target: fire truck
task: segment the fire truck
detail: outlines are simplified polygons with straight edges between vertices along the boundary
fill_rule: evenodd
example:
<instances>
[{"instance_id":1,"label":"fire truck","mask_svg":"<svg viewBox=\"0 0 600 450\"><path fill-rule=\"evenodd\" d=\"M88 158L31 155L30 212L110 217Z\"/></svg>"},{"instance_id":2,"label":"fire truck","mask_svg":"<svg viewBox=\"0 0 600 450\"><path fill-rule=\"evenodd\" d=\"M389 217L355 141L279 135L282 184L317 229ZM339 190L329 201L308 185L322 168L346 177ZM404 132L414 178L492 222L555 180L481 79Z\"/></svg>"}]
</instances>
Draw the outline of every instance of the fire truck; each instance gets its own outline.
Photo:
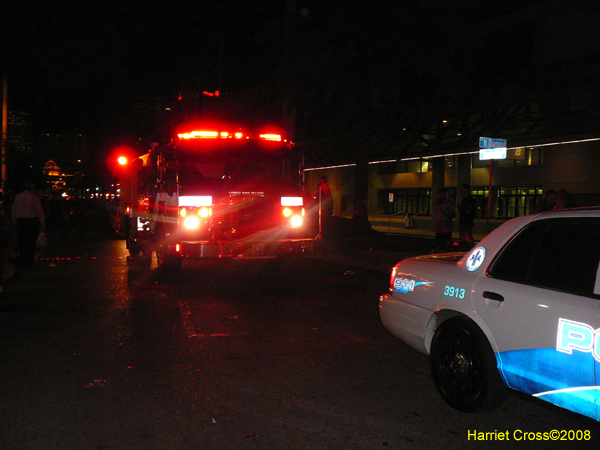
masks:
<instances>
[{"instance_id":1,"label":"fire truck","mask_svg":"<svg viewBox=\"0 0 600 450\"><path fill-rule=\"evenodd\" d=\"M119 226L120 232L126 239L131 256L156 253L158 264L178 269L186 258L205 259L275 259L287 255L314 251L315 232L307 220L307 210L301 194L301 181L300 158L291 142L278 133L254 132L234 127L197 125L183 130L167 145L154 147L147 153L134 160L121 180L121 205L125 207Z\"/></svg>"}]
</instances>

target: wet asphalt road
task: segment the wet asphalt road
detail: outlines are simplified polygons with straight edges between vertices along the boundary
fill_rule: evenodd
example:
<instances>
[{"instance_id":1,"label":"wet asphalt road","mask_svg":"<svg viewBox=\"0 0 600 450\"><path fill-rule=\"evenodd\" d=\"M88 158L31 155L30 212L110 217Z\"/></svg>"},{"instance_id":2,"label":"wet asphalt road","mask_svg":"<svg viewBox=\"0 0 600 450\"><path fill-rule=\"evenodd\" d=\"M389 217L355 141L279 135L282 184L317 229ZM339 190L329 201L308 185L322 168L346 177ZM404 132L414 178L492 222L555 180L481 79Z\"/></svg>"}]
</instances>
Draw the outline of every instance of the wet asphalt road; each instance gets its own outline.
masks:
<instances>
[{"instance_id":1,"label":"wet asphalt road","mask_svg":"<svg viewBox=\"0 0 600 450\"><path fill-rule=\"evenodd\" d=\"M161 273L150 260L129 260L124 242L97 235L51 236L48 251L33 269L12 279L0 298L1 400L0 449L260 449L426 449L599 448L600 428L596 422L520 396L512 395L500 409L484 414L461 414L444 405L430 381L427 358L400 344L380 326L377 305L378 296L387 289L388 274L353 267L350 257L338 265L315 258L288 261L279 270L265 263L185 264L179 275ZM515 441L525 433L555 430L590 431L590 440L549 442ZM469 432L507 432L511 441L469 439Z\"/></svg>"}]
</instances>

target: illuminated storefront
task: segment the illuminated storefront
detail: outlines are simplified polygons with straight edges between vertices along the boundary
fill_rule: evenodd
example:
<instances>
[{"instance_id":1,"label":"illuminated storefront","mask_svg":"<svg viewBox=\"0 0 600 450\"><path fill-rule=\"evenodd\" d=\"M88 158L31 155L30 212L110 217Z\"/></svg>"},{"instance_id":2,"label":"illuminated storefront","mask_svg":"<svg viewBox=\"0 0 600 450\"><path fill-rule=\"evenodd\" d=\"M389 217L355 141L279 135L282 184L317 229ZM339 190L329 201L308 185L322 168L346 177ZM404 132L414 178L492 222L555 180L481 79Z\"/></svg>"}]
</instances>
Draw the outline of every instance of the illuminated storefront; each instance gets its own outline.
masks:
<instances>
[{"instance_id":1,"label":"illuminated storefront","mask_svg":"<svg viewBox=\"0 0 600 450\"><path fill-rule=\"evenodd\" d=\"M569 192L578 206L589 206L600 205L600 160L597 156L600 151L600 138L593 137L585 139L558 141L519 147L509 147L507 160L495 160L492 172L492 191L490 207L490 218L498 222L532 213L541 201L546 191L550 189L557 191L563 189ZM371 222L395 219L401 222L407 215L414 216L415 227L430 228L431 201L432 195L440 187L448 187L451 199L458 204L460 200L460 185L469 182L478 205L477 219L484 222L487 216L490 170L490 161L480 161L478 149L470 149L463 152L433 155L424 154L417 157L369 161L368 211ZM351 217L353 212L354 176L355 164L346 164L337 166L305 168L305 185L308 192L321 176L327 176L334 197L335 215Z\"/></svg>"}]
</instances>

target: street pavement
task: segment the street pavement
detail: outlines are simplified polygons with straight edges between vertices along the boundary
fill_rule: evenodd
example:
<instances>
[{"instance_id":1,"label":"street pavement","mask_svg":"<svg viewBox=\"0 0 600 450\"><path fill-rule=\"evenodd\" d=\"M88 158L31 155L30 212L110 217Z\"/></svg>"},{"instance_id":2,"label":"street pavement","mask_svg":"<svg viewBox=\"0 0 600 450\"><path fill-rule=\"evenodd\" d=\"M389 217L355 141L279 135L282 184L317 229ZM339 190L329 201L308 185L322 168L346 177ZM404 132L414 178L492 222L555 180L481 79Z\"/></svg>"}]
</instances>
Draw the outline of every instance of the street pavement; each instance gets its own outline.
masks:
<instances>
[{"instance_id":1,"label":"street pavement","mask_svg":"<svg viewBox=\"0 0 600 450\"><path fill-rule=\"evenodd\" d=\"M384 274L401 258L430 252L431 239L410 235L382 233L355 222L339 220L324 234L315 253L307 256L339 264L343 269L320 263L329 271L312 287L299 278L312 276L310 271L283 272L271 293L261 284L245 283L254 277L246 273L221 301L222 280L232 281L233 270L222 274L221 282L213 283L210 270L207 277L188 276L173 284L147 281L148 269L129 259L124 243L111 239L108 234L50 234L49 247L33 269L16 275L0 298L0 312L3 316L3 375L1 387L0 449L25 448L119 449L183 448L226 449L250 447L275 449L466 448L470 430L549 430L549 426L570 430L591 430L596 437L597 423L512 396L503 407L489 414L464 415L443 404L430 381L427 358L406 347L381 328L376 297L386 289ZM598 448L588 441L527 446L531 448ZM485 442L485 449L521 448L525 443ZM352 276L360 268L378 273ZM377 280L376 296L368 279ZM332 298L331 291L340 291L340 297ZM195 442L212 442L199 448Z\"/></svg>"},{"instance_id":2,"label":"street pavement","mask_svg":"<svg viewBox=\"0 0 600 450\"><path fill-rule=\"evenodd\" d=\"M358 269L367 270L388 274L396 263L405 258L429 253L434 233L426 230L415 230L399 228L395 228L393 232L380 231L370 226L349 219L333 217L328 230L324 230L323 234L317 239L314 253L307 254L308 258L313 258L341 265L350 271ZM4 294L0 291L0 296L17 295L20 289L28 288L45 281L39 278L44 271L34 269L22 274L16 273L13 279L5 280L4 285ZM98 239L115 238L111 230L97 230L93 233L75 233L68 236L58 234L54 236L50 235L49 241L51 246L60 246L64 239L74 239L82 241ZM54 263L45 259L43 250L38 264L51 267ZM44 251L52 255L61 254L60 248L49 248ZM64 254L63 258L76 258L81 256ZM128 258L125 253L119 258Z\"/></svg>"}]
</instances>

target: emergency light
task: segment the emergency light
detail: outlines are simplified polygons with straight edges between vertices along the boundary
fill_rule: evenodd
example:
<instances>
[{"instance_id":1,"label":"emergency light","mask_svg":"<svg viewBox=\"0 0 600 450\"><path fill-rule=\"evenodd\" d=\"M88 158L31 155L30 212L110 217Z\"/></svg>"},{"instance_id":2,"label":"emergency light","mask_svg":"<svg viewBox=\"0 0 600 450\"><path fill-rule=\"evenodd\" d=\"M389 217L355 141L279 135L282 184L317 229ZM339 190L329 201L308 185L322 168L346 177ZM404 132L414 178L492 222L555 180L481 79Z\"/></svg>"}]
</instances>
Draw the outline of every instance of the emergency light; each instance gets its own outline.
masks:
<instances>
[{"instance_id":1,"label":"emergency light","mask_svg":"<svg viewBox=\"0 0 600 450\"><path fill-rule=\"evenodd\" d=\"M243 133L239 132L232 133L225 131L203 130L198 130L185 133L179 133L178 138L183 140L204 139L229 139L233 138L238 139L243 139Z\"/></svg>"},{"instance_id":2,"label":"emergency light","mask_svg":"<svg viewBox=\"0 0 600 450\"><path fill-rule=\"evenodd\" d=\"M201 206L212 207L212 196L179 196L179 206L182 207L203 207Z\"/></svg>"},{"instance_id":3,"label":"emergency light","mask_svg":"<svg viewBox=\"0 0 600 450\"><path fill-rule=\"evenodd\" d=\"M277 134L260 134L259 138L262 140L275 141L280 142L282 139L281 135Z\"/></svg>"},{"instance_id":4,"label":"emergency light","mask_svg":"<svg viewBox=\"0 0 600 450\"><path fill-rule=\"evenodd\" d=\"M244 133L240 132L231 133L226 131L204 130L197 130L178 134L178 138L182 140L207 139L234 139L239 140L244 138ZM259 134L258 139L264 141L281 142L284 140L280 134L266 133L262 134ZM250 138L250 136L246 136L246 140Z\"/></svg>"},{"instance_id":5,"label":"emergency light","mask_svg":"<svg viewBox=\"0 0 600 450\"><path fill-rule=\"evenodd\" d=\"M284 206L303 206L303 198L301 197L281 197L281 205Z\"/></svg>"},{"instance_id":6,"label":"emergency light","mask_svg":"<svg viewBox=\"0 0 600 450\"><path fill-rule=\"evenodd\" d=\"M281 197L282 215L288 220L292 228L296 228L302 226L303 222L303 217L305 213L303 206L303 197Z\"/></svg>"}]
</instances>

